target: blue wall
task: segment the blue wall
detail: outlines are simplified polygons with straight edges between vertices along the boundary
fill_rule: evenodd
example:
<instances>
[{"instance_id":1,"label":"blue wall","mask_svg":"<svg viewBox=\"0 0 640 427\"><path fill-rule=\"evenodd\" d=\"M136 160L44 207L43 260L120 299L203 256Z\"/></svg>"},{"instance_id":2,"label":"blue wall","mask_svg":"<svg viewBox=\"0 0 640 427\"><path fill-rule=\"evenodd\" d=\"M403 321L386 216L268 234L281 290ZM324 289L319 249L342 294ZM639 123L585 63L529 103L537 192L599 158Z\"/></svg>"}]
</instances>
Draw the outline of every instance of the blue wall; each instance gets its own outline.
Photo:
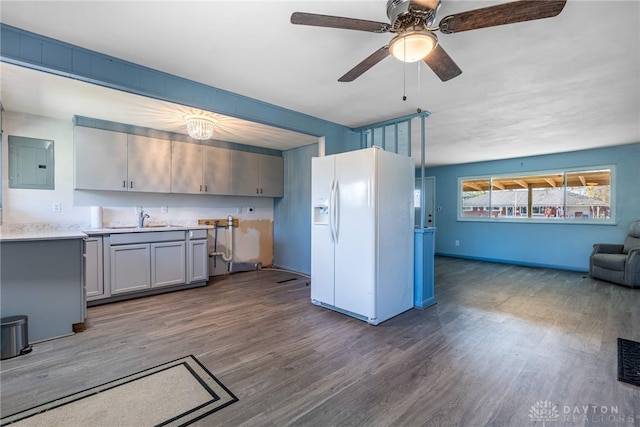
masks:
<instances>
[{"instance_id":1,"label":"blue wall","mask_svg":"<svg viewBox=\"0 0 640 427\"><path fill-rule=\"evenodd\" d=\"M275 200L274 207L274 264L280 267L310 275L311 245L311 158L318 155L318 144L313 144L307 146L285 151L283 155L285 168L285 180L284 197Z\"/></svg>"},{"instance_id":2,"label":"blue wall","mask_svg":"<svg viewBox=\"0 0 640 427\"><path fill-rule=\"evenodd\" d=\"M285 171L284 179L285 183L284 197L274 200L274 265L283 268L309 275L311 271L311 158L318 156L318 143L283 152ZM325 154L327 155L360 149L360 134L348 129L339 129L335 127L327 130L332 134L325 136Z\"/></svg>"},{"instance_id":3,"label":"blue wall","mask_svg":"<svg viewBox=\"0 0 640 427\"><path fill-rule=\"evenodd\" d=\"M541 266L580 271L588 271L588 258L593 244L597 242L608 242L621 243L631 222L640 218L640 143L617 147L487 162L473 163L426 169L426 176L436 176L436 206L440 209L436 214L437 233L436 238L436 254L536 266ZM617 169L616 194L617 223L613 225L566 223L557 224L457 221L457 193L458 178L467 176L530 172L542 170L582 167L615 163ZM455 246L455 240L460 240L460 246Z\"/></svg>"},{"instance_id":4,"label":"blue wall","mask_svg":"<svg viewBox=\"0 0 640 427\"><path fill-rule=\"evenodd\" d=\"M356 150L362 148L360 144L360 132L355 132L347 128L340 129L336 127L331 128L327 128L327 133L325 136L325 155L329 155Z\"/></svg>"}]
</instances>

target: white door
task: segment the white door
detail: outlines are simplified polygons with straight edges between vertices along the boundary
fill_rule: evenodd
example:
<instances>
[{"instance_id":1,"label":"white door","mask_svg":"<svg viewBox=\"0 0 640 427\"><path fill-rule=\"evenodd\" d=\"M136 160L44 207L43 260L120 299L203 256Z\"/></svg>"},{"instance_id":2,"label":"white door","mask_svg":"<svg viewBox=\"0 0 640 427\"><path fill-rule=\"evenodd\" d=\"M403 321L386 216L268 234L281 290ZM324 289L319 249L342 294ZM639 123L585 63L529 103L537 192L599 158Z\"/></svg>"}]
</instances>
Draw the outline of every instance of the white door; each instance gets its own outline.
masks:
<instances>
[{"instance_id":1,"label":"white door","mask_svg":"<svg viewBox=\"0 0 640 427\"><path fill-rule=\"evenodd\" d=\"M334 305L334 246L332 238L330 213L329 208L332 184L334 180L334 156L312 158L312 221L311 252L311 297L313 301Z\"/></svg>"},{"instance_id":2,"label":"white door","mask_svg":"<svg viewBox=\"0 0 640 427\"><path fill-rule=\"evenodd\" d=\"M376 252L375 219L375 148L344 153L336 157L336 174L338 201L336 208L338 212L337 239L335 246L335 306L367 317L375 317L375 256Z\"/></svg>"}]
</instances>

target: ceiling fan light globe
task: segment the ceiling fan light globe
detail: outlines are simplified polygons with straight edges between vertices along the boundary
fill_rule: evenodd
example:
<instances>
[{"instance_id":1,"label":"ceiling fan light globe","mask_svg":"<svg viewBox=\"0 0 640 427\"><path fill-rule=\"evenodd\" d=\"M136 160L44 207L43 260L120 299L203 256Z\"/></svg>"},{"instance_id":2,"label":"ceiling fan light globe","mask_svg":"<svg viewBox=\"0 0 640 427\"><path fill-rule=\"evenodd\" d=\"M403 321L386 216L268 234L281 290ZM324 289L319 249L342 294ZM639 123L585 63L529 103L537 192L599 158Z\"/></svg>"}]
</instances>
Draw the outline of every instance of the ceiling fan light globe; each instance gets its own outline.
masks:
<instances>
[{"instance_id":1,"label":"ceiling fan light globe","mask_svg":"<svg viewBox=\"0 0 640 427\"><path fill-rule=\"evenodd\" d=\"M414 31L406 33L400 34L391 41L389 48L391 54L400 61L409 63L418 61L426 57L437 45L437 38L430 31Z\"/></svg>"}]
</instances>

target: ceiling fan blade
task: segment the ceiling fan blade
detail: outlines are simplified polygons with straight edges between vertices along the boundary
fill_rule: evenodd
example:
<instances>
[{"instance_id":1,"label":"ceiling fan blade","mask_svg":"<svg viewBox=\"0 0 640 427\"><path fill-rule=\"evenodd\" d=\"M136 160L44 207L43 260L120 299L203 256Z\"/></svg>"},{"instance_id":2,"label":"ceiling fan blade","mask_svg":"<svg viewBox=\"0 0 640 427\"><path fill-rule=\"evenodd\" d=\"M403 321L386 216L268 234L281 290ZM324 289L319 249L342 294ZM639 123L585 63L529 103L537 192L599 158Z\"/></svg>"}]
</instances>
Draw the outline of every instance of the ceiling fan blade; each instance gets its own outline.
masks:
<instances>
[{"instance_id":1,"label":"ceiling fan blade","mask_svg":"<svg viewBox=\"0 0 640 427\"><path fill-rule=\"evenodd\" d=\"M344 75L337 80L340 82L350 82L354 80L382 60L386 58L390 54L388 46L384 46L376 51L349 71Z\"/></svg>"},{"instance_id":2,"label":"ceiling fan blade","mask_svg":"<svg viewBox=\"0 0 640 427\"><path fill-rule=\"evenodd\" d=\"M439 43L434 50L428 55L423 60L442 81L447 81L461 74L462 70L457 65L441 46Z\"/></svg>"},{"instance_id":3,"label":"ceiling fan blade","mask_svg":"<svg viewBox=\"0 0 640 427\"><path fill-rule=\"evenodd\" d=\"M390 28L390 25L386 23L350 18L324 15L298 12L294 12L291 16L290 20L292 24L325 27L344 29L381 33L388 32Z\"/></svg>"},{"instance_id":4,"label":"ceiling fan blade","mask_svg":"<svg viewBox=\"0 0 640 427\"><path fill-rule=\"evenodd\" d=\"M444 17L439 24L439 28L441 32L447 34L514 23L553 17L558 15L563 9L567 0L521 0L469 11Z\"/></svg>"}]
</instances>

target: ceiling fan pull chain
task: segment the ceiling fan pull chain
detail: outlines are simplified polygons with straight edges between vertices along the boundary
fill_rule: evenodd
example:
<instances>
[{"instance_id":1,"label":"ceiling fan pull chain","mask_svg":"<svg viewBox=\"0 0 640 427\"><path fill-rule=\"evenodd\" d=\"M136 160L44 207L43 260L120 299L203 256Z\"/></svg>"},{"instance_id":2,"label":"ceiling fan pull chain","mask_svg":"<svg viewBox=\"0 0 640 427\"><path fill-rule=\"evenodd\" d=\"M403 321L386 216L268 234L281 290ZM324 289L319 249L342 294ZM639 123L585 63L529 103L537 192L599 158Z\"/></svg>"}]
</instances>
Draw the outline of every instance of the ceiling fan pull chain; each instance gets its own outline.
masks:
<instances>
[{"instance_id":1,"label":"ceiling fan pull chain","mask_svg":"<svg viewBox=\"0 0 640 427\"><path fill-rule=\"evenodd\" d=\"M423 61L418 61L418 96L420 100L422 95L421 86L421 62Z\"/></svg>"},{"instance_id":2,"label":"ceiling fan pull chain","mask_svg":"<svg viewBox=\"0 0 640 427\"><path fill-rule=\"evenodd\" d=\"M403 60L403 95L402 100L406 102L407 97L406 96L406 72L407 62ZM406 57L406 43L403 43L403 48L404 52L403 53L405 59Z\"/></svg>"},{"instance_id":3,"label":"ceiling fan pull chain","mask_svg":"<svg viewBox=\"0 0 640 427\"><path fill-rule=\"evenodd\" d=\"M407 97L406 96L406 62L403 67L403 95L402 100L405 101L406 101Z\"/></svg>"}]
</instances>

